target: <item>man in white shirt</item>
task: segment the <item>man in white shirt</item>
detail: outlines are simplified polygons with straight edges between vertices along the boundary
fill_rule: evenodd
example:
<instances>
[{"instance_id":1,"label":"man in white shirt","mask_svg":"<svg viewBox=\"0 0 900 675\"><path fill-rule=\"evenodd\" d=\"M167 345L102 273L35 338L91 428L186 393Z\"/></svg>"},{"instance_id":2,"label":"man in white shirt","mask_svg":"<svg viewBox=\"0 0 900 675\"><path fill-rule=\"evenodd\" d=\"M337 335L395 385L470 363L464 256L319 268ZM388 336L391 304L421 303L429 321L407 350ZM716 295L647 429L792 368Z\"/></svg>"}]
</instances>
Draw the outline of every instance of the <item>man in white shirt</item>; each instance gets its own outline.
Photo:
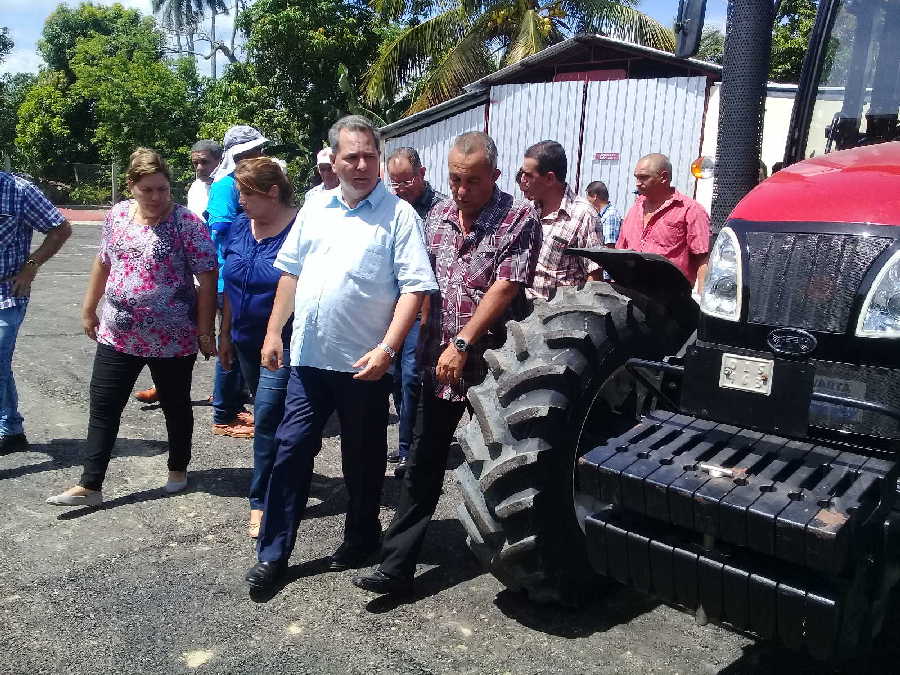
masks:
<instances>
[{"instance_id":1,"label":"man in white shirt","mask_svg":"<svg viewBox=\"0 0 900 675\"><path fill-rule=\"evenodd\" d=\"M276 433L278 448L267 492L262 526L257 543L258 562L244 577L254 592L272 588L286 569L306 506L315 457L321 448L322 429L334 410L340 420L342 465L349 500L342 545L328 560L328 570L339 571L362 566L380 548L381 528L379 520L380 497L386 468L388 395L392 387L392 362L415 320L425 294L438 290L423 239L421 224L412 205L387 191L380 179L380 136L370 121L357 115L340 119L330 130L332 160L341 186L305 202L273 265L282 271L262 350L262 365L273 371L284 365L283 327L293 315L293 328L289 352L290 372L283 419Z\"/></svg>"},{"instance_id":2,"label":"man in white shirt","mask_svg":"<svg viewBox=\"0 0 900 675\"><path fill-rule=\"evenodd\" d=\"M323 182L306 192L305 196L305 200L316 194L338 187L339 181L338 177L334 170L332 163L332 151L331 147L326 147L318 152L316 160L317 164L316 170Z\"/></svg>"},{"instance_id":3,"label":"man in white shirt","mask_svg":"<svg viewBox=\"0 0 900 675\"><path fill-rule=\"evenodd\" d=\"M212 183L212 174L220 162L222 155L222 147L214 140L199 140L191 147L191 163L195 170L196 179L191 185L187 194L187 207L199 217L205 220L204 212L206 211L210 187Z\"/></svg>"}]
</instances>

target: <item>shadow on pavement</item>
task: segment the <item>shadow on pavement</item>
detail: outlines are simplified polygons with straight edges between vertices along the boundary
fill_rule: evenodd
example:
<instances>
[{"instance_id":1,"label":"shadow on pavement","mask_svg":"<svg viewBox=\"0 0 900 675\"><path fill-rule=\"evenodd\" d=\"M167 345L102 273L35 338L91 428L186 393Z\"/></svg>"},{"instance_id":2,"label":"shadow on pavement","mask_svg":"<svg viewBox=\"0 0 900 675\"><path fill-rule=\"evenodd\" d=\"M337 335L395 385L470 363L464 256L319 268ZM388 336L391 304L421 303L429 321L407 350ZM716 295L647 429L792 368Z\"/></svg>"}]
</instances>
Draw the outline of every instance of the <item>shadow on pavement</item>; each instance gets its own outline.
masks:
<instances>
[{"instance_id":1,"label":"shadow on pavement","mask_svg":"<svg viewBox=\"0 0 900 675\"><path fill-rule=\"evenodd\" d=\"M193 471L189 471L189 482L187 490L176 494L168 494L163 491L162 486L136 492L105 501L98 507L83 507L64 512L57 516L57 520L70 520L79 518L95 512L109 510L123 506L171 498L184 494L198 492L220 497L244 497L248 495L252 469L228 467ZM343 480L315 474L311 485L310 498L322 501L307 509L307 518L318 518L343 513L346 507L340 500L331 499L343 486Z\"/></svg>"},{"instance_id":2,"label":"shadow on pavement","mask_svg":"<svg viewBox=\"0 0 900 675\"><path fill-rule=\"evenodd\" d=\"M28 452L40 453L49 455L51 459L34 464L29 464L7 470L0 470L0 480L5 479L19 478L41 472L68 468L82 465L86 448L86 439L53 439L49 443L37 444L31 444ZM168 443L164 441L121 438L116 443L113 457L151 457L166 453L168 449Z\"/></svg>"},{"instance_id":3,"label":"shadow on pavement","mask_svg":"<svg viewBox=\"0 0 900 675\"><path fill-rule=\"evenodd\" d=\"M581 638L607 631L611 628L628 622L637 617L654 609L659 603L649 596L610 582L593 600L578 608L571 608L533 603L524 593L504 589L496 596L495 605L508 617L529 628L545 633L566 638Z\"/></svg>"},{"instance_id":4,"label":"shadow on pavement","mask_svg":"<svg viewBox=\"0 0 900 675\"><path fill-rule=\"evenodd\" d=\"M465 533L461 524L455 519L433 520L429 526L419 563L436 566L415 577L413 592L405 595L388 594L375 597L366 604L366 610L371 613L378 614L389 612L403 605L413 604L421 600L438 594L481 575L483 572L465 544Z\"/></svg>"}]
</instances>

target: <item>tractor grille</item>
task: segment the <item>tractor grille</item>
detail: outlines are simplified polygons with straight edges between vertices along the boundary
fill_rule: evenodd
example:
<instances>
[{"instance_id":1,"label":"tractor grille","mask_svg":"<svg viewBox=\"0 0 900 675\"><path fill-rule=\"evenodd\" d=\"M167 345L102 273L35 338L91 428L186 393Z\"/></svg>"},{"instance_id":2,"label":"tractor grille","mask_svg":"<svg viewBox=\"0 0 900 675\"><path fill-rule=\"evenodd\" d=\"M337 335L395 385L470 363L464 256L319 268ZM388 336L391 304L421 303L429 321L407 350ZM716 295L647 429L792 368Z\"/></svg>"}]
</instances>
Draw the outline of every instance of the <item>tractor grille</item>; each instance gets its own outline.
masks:
<instances>
[{"instance_id":1,"label":"tractor grille","mask_svg":"<svg viewBox=\"0 0 900 675\"><path fill-rule=\"evenodd\" d=\"M763 325L796 327L814 331L839 333L846 330L856 293L864 276L873 262L891 243L892 239L851 235L748 232L747 237L749 252L749 322Z\"/></svg>"}]
</instances>

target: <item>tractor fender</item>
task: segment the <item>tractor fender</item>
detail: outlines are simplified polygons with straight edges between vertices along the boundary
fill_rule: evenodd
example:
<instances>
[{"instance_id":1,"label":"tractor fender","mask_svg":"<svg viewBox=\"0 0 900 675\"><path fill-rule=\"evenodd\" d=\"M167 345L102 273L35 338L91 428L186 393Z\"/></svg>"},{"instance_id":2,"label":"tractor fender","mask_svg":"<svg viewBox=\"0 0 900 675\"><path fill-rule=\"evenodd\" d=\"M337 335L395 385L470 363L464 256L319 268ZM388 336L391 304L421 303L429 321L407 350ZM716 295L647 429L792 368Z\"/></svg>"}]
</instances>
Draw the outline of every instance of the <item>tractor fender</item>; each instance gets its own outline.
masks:
<instances>
[{"instance_id":1,"label":"tractor fender","mask_svg":"<svg viewBox=\"0 0 900 675\"><path fill-rule=\"evenodd\" d=\"M658 254L601 247L603 248L566 248L566 253L585 257L599 264L613 279L612 286L619 292L632 298L636 293L664 303L670 307L679 323L696 323L699 312L699 308L692 296L692 285L679 268L663 256Z\"/></svg>"}]
</instances>

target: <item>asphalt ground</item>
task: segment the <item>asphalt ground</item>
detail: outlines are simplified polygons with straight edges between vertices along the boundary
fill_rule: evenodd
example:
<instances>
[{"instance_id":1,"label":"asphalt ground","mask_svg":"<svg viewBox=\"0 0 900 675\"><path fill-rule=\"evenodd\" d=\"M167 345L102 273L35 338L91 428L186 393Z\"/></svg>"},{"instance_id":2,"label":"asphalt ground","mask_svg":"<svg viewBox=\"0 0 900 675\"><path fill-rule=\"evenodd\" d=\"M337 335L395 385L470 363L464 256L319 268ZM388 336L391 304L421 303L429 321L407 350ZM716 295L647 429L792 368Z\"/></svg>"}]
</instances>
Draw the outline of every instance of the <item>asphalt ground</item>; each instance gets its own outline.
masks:
<instances>
[{"instance_id":1,"label":"asphalt ground","mask_svg":"<svg viewBox=\"0 0 900 675\"><path fill-rule=\"evenodd\" d=\"M250 442L211 435L209 406L201 405L211 391L212 362L198 361L193 388L196 421L189 490L173 497L161 492L166 474L163 416L157 407L130 401L123 416L119 440L104 489L106 502L101 510L63 509L44 504L44 499L75 483L79 475L87 421L89 375L95 346L80 331L79 308L100 230L97 225L78 225L63 251L40 271L13 365L32 449L0 458L0 673L421 673L822 672L826 667L712 625L698 626L692 617L635 592L615 587L581 610L534 606L480 571L465 546L463 530L453 516L460 499L451 470L462 458L455 455L446 475L445 491L422 555L416 595L403 601L369 595L350 584L354 572L324 573L323 561L340 544L345 503L336 425L331 424L316 465L312 507L301 527L287 585L265 602L251 600L241 577L254 560L253 545L245 534L251 458ZM398 496L398 481L389 476L383 494L382 522L387 526ZM392 447L396 445L396 424L389 428ZM151 384L145 371L137 387Z\"/></svg>"}]
</instances>

